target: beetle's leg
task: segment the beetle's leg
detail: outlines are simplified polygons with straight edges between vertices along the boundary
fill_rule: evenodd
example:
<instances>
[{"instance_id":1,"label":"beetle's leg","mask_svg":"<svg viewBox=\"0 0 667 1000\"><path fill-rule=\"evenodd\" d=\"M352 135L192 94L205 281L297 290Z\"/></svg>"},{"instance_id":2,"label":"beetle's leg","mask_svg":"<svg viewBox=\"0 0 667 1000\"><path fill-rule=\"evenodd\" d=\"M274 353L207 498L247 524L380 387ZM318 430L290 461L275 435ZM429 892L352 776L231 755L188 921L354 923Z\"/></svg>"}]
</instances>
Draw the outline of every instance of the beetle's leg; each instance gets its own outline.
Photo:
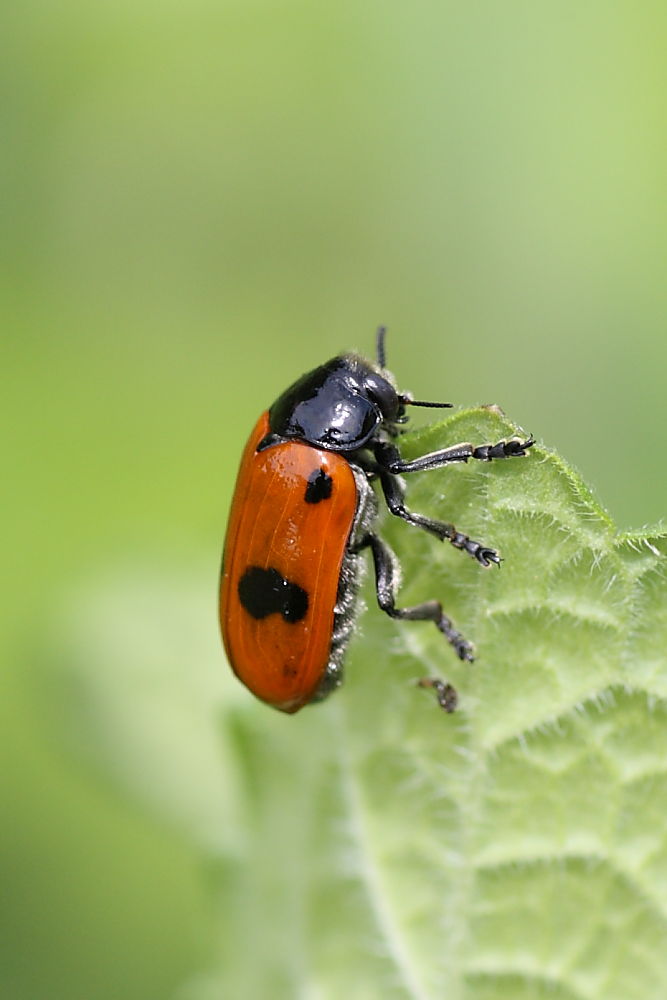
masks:
<instances>
[{"instance_id":1,"label":"beetle's leg","mask_svg":"<svg viewBox=\"0 0 667 1000\"><path fill-rule=\"evenodd\" d=\"M432 533L441 540L448 540L455 548L465 551L479 562L482 566L487 567L494 563L499 564L501 560L497 551L481 544L461 532L452 524L433 520L423 515L411 511L406 508L403 501L403 490L399 479L393 474L381 468L380 473L380 479L384 495L390 512L408 522Z\"/></svg>"},{"instance_id":2,"label":"beetle's leg","mask_svg":"<svg viewBox=\"0 0 667 1000\"><path fill-rule=\"evenodd\" d=\"M456 690L452 685L437 678L422 678L417 682L418 686L425 688L430 688L435 691L436 697L439 704L444 710L451 713L455 710L458 702L458 696Z\"/></svg>"},{"instance_id":3,"label":"beetle's leg","mask_svg":"<svg viewBox=\"0 0 667 1000\"><path fill-rule=\"evenodd\" d=\"M464 661L474 662L474 646L454 628L451 620L444 614L442 606L437 600L430 600L408 608L397 608L395 604L396 578L396 560L390 548L375 534L367 532L355 548L355 552L367 547L371 549L375 569L377 598L380 608L391 617L395 619L432 621L453 647L459 658Z\"/></svg>"},{"instance_id":4,"label":"beetle's leg","mask_svg":"<svg viewBox=\"0 0 667 1000\"><path fill-rule=\"evenodd\" d=\"M470 458L485 461L497 459L524 456L529 448L536 442L530 437L523 440L516 438L494 444L486 444L474 447L469 443L463 443L423 455L413 460L403 460L396 446L385 442L378 442L374 449L377 460L387 471L396 474L430 470L449 464L459 462L467 462Z\"/></svg>"}]
</instances>

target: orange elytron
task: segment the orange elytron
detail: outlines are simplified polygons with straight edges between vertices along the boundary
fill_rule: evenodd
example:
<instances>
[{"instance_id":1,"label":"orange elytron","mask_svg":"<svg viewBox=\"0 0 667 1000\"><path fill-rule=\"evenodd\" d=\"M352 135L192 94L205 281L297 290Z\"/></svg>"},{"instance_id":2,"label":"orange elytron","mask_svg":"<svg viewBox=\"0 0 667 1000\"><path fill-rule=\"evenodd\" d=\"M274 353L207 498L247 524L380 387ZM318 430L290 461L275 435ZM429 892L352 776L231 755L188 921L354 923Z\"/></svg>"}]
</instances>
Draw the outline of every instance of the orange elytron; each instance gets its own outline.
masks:
<instances>
[{"instance_id":1,"label":"orange elytron","mask_svg":"<svg viewBox=\"0 0 667 1000\"><path fill-rule=\"evenodd\" d=\"M293 713L313 698L329 662L340 573L357 507L357 492L353 470L342 456L297 442L285 442L256 453L257 444L269 433L268 413L264 413L254 429L242 458L226 539L220 602L222 631L229 660L236 674L259 698L284 711ZM318 491L328 495L316 502L305 500L308 490L313 497L318 483L330 485Z\"/></svg>"}]
</instances>

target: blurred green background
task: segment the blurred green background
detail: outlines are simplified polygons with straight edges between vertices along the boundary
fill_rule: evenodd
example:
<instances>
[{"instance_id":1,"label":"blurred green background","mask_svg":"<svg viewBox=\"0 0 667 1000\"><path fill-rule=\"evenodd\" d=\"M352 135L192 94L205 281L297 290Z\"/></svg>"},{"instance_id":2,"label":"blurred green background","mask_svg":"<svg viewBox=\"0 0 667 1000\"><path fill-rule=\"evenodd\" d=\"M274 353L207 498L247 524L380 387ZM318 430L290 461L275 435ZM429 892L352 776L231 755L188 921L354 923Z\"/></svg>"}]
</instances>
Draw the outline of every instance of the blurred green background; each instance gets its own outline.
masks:
<instances>
[{"instance_id":1,"label":"blurred green background","mask_svg":"<svg viewBox=\"0 0 667 1000\"><path fill-rule=\"evenodd\" d=\"M371 349L376 324L390 325L390 361L402 384L426 398L500 403L508 415L575 464L623 528L657 521L665 511L667 247L666 8L661 4L350 2L77 2L27 2L2 15L2 272L4 487L3 666L0 993L18 1000L170 997L206 967L215 949L215 858L230 829L235 774L212 797L206 776L222 767L215 725L221 699L246 697L227 677L215 622L215 587L225 518L240 448L255 417L293 377L343 348Z\"/></svg>"}]
</instances>

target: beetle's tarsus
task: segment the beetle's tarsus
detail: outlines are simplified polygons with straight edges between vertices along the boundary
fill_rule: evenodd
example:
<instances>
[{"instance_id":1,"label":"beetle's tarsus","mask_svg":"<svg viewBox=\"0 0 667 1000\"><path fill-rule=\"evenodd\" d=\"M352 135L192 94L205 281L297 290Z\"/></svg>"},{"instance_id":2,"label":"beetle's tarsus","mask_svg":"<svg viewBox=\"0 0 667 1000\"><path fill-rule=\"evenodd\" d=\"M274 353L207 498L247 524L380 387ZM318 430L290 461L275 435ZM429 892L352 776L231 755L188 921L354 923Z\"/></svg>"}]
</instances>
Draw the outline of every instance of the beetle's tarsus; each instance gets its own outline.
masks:
<instances>
[{"instance_id":1,"label":"beetle's tarsus","mask_svg":"<svg viewBox=\"0 0 667 1000\"><path fill-rule=\"evenodd\" d=\"M418 686L424 688L430 688L435 692L438 703L446 712L451 713L456 709L458 702L458 695L456 690L452 685L437 678L423 678L417 681Z\"/></svg>"}]
</instances>

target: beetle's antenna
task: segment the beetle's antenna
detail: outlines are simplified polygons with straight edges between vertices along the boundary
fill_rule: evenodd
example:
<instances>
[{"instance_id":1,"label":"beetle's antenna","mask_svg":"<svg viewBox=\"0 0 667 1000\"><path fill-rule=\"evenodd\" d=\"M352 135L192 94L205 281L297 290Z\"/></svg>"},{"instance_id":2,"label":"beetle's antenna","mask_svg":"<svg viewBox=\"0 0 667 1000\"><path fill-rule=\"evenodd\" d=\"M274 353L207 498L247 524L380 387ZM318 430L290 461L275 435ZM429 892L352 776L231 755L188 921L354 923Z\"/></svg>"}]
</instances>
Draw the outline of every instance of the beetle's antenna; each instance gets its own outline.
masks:
<instances>
[{"instance_id":1,"label":"beetle's antenna","mask_svg":"<svg viewBox=\"0 0 667 1000\"><path fill-rule=\"evenodd\" d=\"M409 395L403 394L398 398L403 405L431 408L451 408L454 404L447 402L436 402L417 400L412 399Z\"/></svg>"},{"instance_id":2,"label":"beetle's antenna","mask_svg":"<svg viewBox=\"0 0 667 1000\"><path fill-rule=\"evenodd\" d=\"M380 325L377 330L376 335L376 354L378 366L382 369L386 369L386 361L385 338L387 330L386 326Z\"/></svg>"}]
</instances>

